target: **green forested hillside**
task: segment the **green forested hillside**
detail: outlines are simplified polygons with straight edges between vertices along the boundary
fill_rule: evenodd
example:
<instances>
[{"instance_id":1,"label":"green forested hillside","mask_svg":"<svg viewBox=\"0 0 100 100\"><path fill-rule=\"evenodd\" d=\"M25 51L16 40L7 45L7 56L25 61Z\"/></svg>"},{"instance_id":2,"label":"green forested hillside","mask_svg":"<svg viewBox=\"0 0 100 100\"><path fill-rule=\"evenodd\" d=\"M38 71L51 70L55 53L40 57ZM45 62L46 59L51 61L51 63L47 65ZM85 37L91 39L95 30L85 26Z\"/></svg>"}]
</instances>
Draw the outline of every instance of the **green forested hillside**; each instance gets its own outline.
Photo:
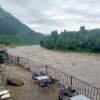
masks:
<instances>
[{"instance_id":1,"label":"green forested hillside","mask_svg":"<svg viewBox=\"0 0 100 100\"><path fill-rule=\"evenodd\" d=\"M52 30L51 35L46 36L41 42L41 46L51 49L55 49L66 50L83 51L98 52L100 52L100 29L86 30L84 26L81 26L80 29L80 31L66 31L65 29L63 33L62 31L59 35L57 31L53 31Z\"/></svg>"},{"instance_id":2,"label":"green forested hillside","mask_svg":"<svg viewBox=\"0 0 100 100\"><path fill-rule=\"evenodd\" d=\"M4 44L8 45L15 44L35 44L40 43L41 39L45 36L40 33L33 31L28 27L24 24L19 21L19 20L9 13L5 11L0 7L0 44Z\"/></svg>"}]
</instances>

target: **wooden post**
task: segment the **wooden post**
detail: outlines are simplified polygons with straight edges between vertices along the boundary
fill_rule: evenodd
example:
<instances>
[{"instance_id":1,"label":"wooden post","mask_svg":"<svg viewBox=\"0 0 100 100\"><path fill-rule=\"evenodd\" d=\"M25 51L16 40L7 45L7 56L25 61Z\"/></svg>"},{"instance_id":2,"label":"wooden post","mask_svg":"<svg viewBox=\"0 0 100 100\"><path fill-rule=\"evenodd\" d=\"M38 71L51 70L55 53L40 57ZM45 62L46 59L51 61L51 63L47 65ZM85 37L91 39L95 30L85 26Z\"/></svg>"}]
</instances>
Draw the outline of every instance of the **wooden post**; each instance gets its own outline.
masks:
<instances>
[{"instance_id":1,"label":"wooden post","mask_svg":"<svg viewBox=\"0 0 100 100\"><path fill-rule=\"evenodd\" d=\"M46 76L48 73L48 65L45 66L46 70Z\"/></svg>"},{"instance_id":2,"label":"wooden post","mask_svg":"<svg viewBox=\"0 0 100 100\"><path fill-rule=\"evenodd\" d=\"M71 75L70 87L72 88L72 84L73 78Z\"/></svg>"}]
</instances>

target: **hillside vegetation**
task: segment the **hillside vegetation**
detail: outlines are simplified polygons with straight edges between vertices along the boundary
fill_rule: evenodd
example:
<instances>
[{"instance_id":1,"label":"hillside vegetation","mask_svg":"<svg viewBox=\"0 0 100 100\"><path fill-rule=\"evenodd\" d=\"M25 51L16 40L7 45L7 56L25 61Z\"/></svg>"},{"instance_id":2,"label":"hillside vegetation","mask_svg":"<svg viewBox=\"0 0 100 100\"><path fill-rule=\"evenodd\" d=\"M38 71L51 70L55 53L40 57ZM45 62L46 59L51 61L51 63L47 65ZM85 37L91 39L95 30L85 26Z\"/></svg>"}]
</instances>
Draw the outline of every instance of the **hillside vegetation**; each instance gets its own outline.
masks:
<instances>
[{"instance_id":1,"label":"hillside vegetation","mask_svg":"<svg viewBox=\"0 0 100 100\"><path fill-rule=\"evenodd\" d=\"M81 26L79 31L66 31L65 29L63 33L62 31L59 35L57 31L53 31L52 30L51 35L47 35L41 42L41 46L45 47L49 49L53 49L66 50L82 51L96 52L100 52L100 29L88 30L86 30L84 26Z\"/></svg>"},{"instance_id":2,"label":"hillside vegetation","mask_svg":"<svg viewBox=\"0 0 100 100\"><path fill-rule=\"evenodd\" d=\"M45 36L40 33L33 31L27 26L21 22L19 20L9 13L5 11L0 7L0 44L12 45L13 44L36 44L40 43L40 42L43 38Z\"/></svg>"}]
</instances>

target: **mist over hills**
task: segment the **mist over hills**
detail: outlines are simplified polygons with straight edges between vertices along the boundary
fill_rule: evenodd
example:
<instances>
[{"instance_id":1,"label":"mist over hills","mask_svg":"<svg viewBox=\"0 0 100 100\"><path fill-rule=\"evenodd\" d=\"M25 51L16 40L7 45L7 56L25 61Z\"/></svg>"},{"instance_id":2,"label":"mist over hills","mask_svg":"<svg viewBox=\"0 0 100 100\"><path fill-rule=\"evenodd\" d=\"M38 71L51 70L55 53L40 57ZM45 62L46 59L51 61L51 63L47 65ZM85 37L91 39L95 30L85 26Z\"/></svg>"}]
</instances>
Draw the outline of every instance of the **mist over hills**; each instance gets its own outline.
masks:
<instances>
[{"instance_id":1,"label":"mist over hills","mask_svg":"<svg viewBox=\"0 0 100 100\"><path fill-rule=\"evenodd\" d=\"M44 35L38 32L36 32L32 30L27 26L20 21L15 17L9 13L4 10L4 9L0 7L0 44L4 44L8 45L15 44L36 44L41 43L39 42L43 39Z\"/></svg>"}]
</instances>

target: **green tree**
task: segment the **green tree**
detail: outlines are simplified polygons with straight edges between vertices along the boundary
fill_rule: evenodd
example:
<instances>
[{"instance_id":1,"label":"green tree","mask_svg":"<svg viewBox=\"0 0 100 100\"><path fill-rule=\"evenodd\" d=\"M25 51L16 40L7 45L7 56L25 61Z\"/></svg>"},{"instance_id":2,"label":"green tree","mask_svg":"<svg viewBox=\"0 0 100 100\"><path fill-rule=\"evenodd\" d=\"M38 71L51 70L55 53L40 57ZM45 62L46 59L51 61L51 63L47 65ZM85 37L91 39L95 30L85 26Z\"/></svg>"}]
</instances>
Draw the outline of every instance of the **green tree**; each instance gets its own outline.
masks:
<instances>
[{"instance_id":1,"label":"green tree","mask_svg":"<svg viewBox=\"0 0 100 100\"><path fill-rule=\"evenodd\" d=\"M100 29L88 30L86 30L84 26L81 26L79 31L67 31L65 30L59 34L58 33L57 31L53 31L52 30L51 35L45 37L42 41L43 42L41 42L44 47L52 49L56 48L62 50L60 49L65 50L69 50L82 51L80 50L84 51L99 52L100 52Z\"/></svg>"}]
</instances>

